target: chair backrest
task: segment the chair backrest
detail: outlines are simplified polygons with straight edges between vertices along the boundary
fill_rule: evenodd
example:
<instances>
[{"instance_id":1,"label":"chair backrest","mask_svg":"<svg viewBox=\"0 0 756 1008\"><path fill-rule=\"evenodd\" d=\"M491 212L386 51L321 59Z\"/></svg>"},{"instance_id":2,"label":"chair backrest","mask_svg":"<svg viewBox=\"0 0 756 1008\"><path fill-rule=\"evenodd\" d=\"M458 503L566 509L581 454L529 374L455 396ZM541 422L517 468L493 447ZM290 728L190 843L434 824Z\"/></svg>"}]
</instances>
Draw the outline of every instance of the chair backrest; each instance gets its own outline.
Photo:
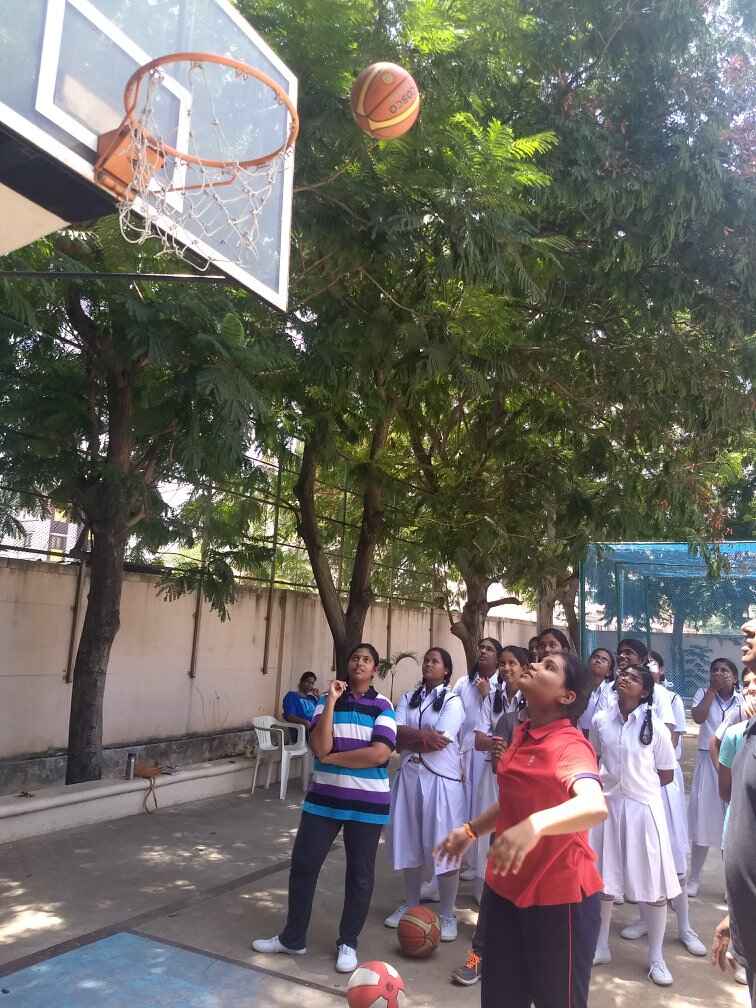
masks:
<instances>
[{"instance_id":1,"label":"chair backrest","mask_svg":"<svg viewBox=\"0 0 756 1008\"><path fill-rule=\"evenodd\" d=\"M277 719L271 715L263 715L252 718L252 723L256 730L258 746L259 750L280 750L281 733L277 730L272 732L269 729L277 724Z\"/></svg>"}]
</instances>

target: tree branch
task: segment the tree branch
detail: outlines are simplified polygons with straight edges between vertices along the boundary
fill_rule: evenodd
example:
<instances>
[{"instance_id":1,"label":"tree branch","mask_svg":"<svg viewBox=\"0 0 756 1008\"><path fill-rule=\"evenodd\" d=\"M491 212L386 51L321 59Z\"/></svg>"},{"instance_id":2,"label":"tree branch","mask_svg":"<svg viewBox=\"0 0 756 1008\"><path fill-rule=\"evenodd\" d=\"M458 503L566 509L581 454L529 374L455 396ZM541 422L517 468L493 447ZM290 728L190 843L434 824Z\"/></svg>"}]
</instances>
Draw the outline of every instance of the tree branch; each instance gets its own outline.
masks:
<instances>
[{"instance_id":1,"label":"tree branch","mask_svg":"<svg viewBox=\"0 0 756 1008\"><path fill-rule=\"evenodd\" d=\"M504 605L521 605L521 600L516 597L505 597L500 599L489 602L487 604L486 612L488 613L493 608Z\"/></svg>"}]
</instances>

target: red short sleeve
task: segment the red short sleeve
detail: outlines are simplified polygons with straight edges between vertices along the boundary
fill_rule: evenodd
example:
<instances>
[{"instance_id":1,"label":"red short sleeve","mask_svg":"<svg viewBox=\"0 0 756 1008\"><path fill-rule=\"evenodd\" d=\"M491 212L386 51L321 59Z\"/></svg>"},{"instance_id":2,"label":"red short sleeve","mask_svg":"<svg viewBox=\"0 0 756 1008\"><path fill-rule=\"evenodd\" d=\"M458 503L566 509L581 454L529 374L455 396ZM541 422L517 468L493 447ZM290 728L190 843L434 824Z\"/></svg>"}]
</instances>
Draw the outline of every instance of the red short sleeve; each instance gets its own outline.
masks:
<instances>
[{"instance_id":1,"label":"red short sleeve","mask_svg":"<svg viewBox=\"0 0 756 1008\"><path fill-rule=\"evenodd\" d=\"M555 774L568 793L577 779L589 777L600 781L596 755L594 749L586 739L574 737L564 745L559 755Z\"/></svg>"}]
</instances>

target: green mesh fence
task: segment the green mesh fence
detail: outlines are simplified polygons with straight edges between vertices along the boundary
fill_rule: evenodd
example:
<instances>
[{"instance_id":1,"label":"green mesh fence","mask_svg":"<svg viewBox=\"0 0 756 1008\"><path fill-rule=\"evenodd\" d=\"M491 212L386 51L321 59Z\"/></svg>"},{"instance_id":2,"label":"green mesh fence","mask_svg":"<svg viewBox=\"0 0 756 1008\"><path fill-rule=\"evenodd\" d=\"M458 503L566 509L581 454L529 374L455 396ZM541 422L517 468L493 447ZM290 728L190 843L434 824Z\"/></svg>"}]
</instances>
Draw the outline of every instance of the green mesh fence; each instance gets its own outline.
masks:
<instances>
[{"instance_id":1,"label":"green mesh fence","mask_svg":"<svg viewBox=\"0 0 756 1008\"><path fill-rule=\"evenodd\" d=\"M719 655L732 659L741 670L741 625L746 617L756 614L756 542L728 542L717 547L723 561L721 575L712 578L703 555L694 555L686 543L608 543L591 545L581 568L580 610L582 655L585 659L596 646L608 647L614 652L620 636L636 635L664 657L666 674L683 697L691 698L698 687L707 683L710 662Z\"/></svg>"}]
</instances>

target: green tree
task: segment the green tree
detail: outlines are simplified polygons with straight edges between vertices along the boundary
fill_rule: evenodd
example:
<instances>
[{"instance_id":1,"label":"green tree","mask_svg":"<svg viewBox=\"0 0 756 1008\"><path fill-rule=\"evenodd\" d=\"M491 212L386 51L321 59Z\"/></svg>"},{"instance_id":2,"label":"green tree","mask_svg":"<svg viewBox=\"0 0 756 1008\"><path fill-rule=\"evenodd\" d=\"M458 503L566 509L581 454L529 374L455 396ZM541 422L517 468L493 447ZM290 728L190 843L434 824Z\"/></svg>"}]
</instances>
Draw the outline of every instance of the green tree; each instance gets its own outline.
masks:
<instances>
[{"instance_id":1,"label":"green tree","mask_svg":"<svg viewBox=\"0 0 756 1008\"><path fill-rule=\"evenodd\" d=\"M67 782L96 779L101 775L102 705L110 650L119 628L124 553L131 536L147 525L155 538L165 510L159 490L161 481L220 477L239 466L249 439L252 413L262 410L256 384L259 372L270 365L273 349L243 325L243 303L221 290L205 290L201 298L189 288L172 285L51 280L40 283L3 284L0 324L0 482L12 488L44 494L86 526L91 536L90 589L74 667L69 731ZM112 219L89 232L64 232L5 259L5 265L81 270L151 269L155 264L123 243Z\"/></svg>"}]
</instances>

